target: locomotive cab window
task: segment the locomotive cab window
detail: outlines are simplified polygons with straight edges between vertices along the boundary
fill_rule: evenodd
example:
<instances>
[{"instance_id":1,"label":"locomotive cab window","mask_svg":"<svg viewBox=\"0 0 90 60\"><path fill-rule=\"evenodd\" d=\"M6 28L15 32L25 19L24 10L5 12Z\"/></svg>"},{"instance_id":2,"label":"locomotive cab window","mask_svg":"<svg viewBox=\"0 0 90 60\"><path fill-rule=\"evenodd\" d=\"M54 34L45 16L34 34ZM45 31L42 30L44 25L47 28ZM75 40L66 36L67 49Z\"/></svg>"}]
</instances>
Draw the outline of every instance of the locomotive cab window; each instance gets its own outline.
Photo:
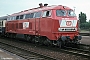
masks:
<instances>
[{"instance_id":1,"label":"locomotive cab window","mask_svg":"<svg viewBox=\"0 0 90 60\"><path fill-rule=\"evenodd\" d=\"M44 11L42 17L47 17L51 16L51 11Z\"/></svg>"},{"instance_id":2,"label":"locomotive cab window","mask_svg":"<svg viewBox=\"0 0 90 60\"><path fill-rule=\"evenodd\" d=\"M24 15L20 15L20 19L23 19Z\"/></svg>"}]
</instances>

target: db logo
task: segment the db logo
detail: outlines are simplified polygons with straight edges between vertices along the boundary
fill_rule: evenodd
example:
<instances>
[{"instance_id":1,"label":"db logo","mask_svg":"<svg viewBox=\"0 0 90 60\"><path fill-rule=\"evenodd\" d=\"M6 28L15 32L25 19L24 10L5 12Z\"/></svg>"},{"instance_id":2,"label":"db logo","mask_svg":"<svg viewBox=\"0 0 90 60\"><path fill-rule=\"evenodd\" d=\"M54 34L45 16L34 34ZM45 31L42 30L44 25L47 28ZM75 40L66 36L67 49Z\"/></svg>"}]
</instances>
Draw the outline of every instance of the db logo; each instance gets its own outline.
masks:
<instances>
[{"instance_id":1,"label":"db logo","mask_svg":"<svg viewBox=\"0 0 90 60\"><path fill-rule=\"evenodd\" d=\"M71 26L72 22L71 21L67 21L66 24L67 26Z\"/></svg>"}]
</instances>

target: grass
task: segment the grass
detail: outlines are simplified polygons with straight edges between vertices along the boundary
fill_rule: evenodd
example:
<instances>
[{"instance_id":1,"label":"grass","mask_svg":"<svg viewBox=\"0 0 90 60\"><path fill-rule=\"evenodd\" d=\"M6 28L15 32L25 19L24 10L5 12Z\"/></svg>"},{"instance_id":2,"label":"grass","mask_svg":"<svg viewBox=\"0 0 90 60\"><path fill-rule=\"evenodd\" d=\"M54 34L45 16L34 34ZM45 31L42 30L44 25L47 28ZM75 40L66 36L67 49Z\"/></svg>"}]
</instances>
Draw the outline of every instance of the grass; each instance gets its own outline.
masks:
<instances>
[{"instance_id":1,"label":"grass","mask_svg":"<svg viewBox=\"0 0 90 60\"><path fill-rule=\"evenodd\" d=\"M80 33L90 33L90 31L84 30L80 30Z\"/></svg>"}]
</instances>

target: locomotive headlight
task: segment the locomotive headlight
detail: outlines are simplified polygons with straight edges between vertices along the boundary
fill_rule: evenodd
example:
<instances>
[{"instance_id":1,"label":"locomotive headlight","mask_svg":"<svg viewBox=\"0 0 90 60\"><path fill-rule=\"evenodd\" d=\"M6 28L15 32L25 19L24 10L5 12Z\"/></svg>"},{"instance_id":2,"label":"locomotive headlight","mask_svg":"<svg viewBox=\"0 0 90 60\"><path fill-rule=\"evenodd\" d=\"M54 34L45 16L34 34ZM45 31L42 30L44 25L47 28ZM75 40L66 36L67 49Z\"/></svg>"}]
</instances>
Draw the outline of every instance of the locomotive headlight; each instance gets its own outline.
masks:
<instances>
[{"instance_id":1,"label":"locomotive headlight","mask_svg":"<svg viewBox=\"0 0 90 60\"><path fill-rule=\"evenodd\" d=\"M61 31L61 28L58 28L58 31Z\"/></svg>"},{"instance_id":2,"label":"locomotive headlight","mask_svg":"<svg viewBox=\"0 0 90 60\"><path fill-rule=\"evenodd\" d=\"M65 31L65 28L58 28L58 31Z\"/></svg>"},{"instance_id":3,"label":"locomotive headlight","mask_svg":"<svg viewBox=\"0 0 90 60\"><path fill-rule=\"evenodd\" d=\"M64 28L58 28L58 31L64 31Z\"/></svg>"},{"instance_id":4,"label":"locomotive headlight","mask_svg":"<svg viewBox=\"0 0 90 60\"><path fill-rule=\"evenodd\" d=\"M77 31L77 28L72 28L74 27L70 28L58 28L58 31Z\"/></svg>"}]
</instances>

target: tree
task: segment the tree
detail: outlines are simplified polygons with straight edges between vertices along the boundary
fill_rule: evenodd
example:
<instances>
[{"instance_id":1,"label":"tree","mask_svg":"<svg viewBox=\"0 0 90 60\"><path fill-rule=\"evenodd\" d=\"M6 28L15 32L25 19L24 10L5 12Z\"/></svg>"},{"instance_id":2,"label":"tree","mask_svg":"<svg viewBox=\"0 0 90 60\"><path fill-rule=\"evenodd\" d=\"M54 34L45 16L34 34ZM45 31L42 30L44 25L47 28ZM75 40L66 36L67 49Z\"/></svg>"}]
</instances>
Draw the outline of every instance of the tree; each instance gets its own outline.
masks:
<instances>
[{"instance_id":1,"label":"tree","mask_svg":"<svg viewBox=\"0 0 90 60\"><path fill-rule=\"evenodd\" d=\"M85 29L86 28L88 24L86 23L87 17L85 13L80 12L79 17L80 23L80 27L81 29Z\"/></svg>"},{"instance_id":2,"label":"tree","mask_svg":"<svg viewBox=\"0 0 90 60\"><path fill-rule=\"evenodd\" d=\"M86 23L87 17L85 13L80 12L79 17L80 23Z\"/></svg>"},{"instance_id":3,"label":"tree","mask_svg":"<svg viewBox=\"0 0 90 60\"><path fill-rule=\"evenodd\" d=\"M89 18L89 22L90 24L90 20Z\"/></svg>"}]
</instances>

